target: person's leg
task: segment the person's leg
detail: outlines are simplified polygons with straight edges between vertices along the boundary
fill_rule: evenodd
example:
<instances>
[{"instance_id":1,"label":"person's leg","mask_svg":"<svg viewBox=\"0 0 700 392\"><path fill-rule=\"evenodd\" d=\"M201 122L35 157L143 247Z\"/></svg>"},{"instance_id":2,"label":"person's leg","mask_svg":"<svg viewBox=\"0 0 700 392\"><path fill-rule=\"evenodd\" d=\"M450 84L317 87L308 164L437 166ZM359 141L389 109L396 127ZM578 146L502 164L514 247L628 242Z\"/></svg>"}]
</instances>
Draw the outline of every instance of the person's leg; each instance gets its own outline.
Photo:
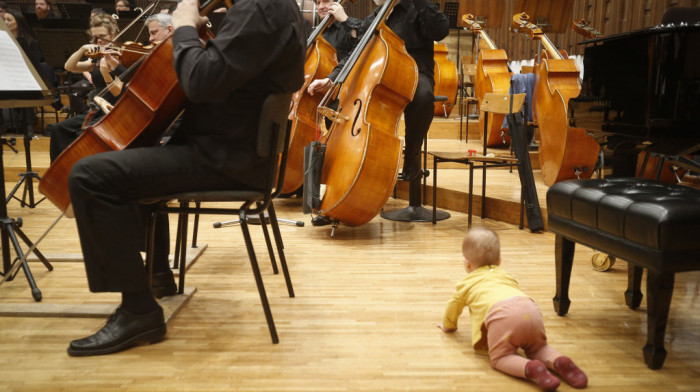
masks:
<instances>
[{"instance_id":1,"label":"person's leg","mask_svg":"<svg viewBox=\"0 0 700 392\"><path fill-rule=\"evenodd\" d=\"M541 313L537 305L532 300L528 303L523 303L521 307L522 311L530 321L529 336L523 338L529 343L523 346L528 358L540 361L550 369L555 371L570 385L575 388L584 388L587 384L587 377L583 371L575 365L573 361L569 358L561 355L558 351L548 344L542 317Z\"/></svg>"},{"instance_id":2,"label":"person's leg","mask_svg":"<svg viewBox=\"0 0 700 392\"><path fill-rule=\"evenodd\" d=\"M69 175L69 190L83 253L90 291L96 292L109 291L122 293L122 304L104 327L94 335L71 342L68 351L70 355L79 356L103 354L119 351L141 342L151 343L163 339L166 330L162 310L155 301L151 293L143 259L140 253L144 246L147 215L138 200L183 191L232 189L231 181L224 179L202 164L197 151L184 146L161 147L134 149L97 154L78 161Z\"/></svg>"},{"instance_id":3,"label":"person's leg","mask_svg":"<svg viewBox=\"0 0 700 392\"><path fill-rule=\"evenodd\" d=\"M403 175L403 180L410 181L420 174L420 155L423 142L429 130L433 118L434 110L434 81L423 74L419 74L419 81L413 101L408 104L404 110L405 130L405 147L404 162L402 171Z\"/></svg>"},{"instance_id":4,"label":"person's leg","mask_svg":"<svg viewBox=\"0 0 700 392\"><path fill-rule=\"evenodd\" d=\"M486 318L484 324L487 330L487 338L490 356L492 364L495 368L513 376L533 380L544 390L555 390L560 384L559 380L549 372L544 364L538 360L529 360L516 354L517 349L523 346L522 342L526 341L529 334L529 319L520 310L523 300L532 301L527 298L516 297L494 304Z\"/></svg>"}]
</instances>

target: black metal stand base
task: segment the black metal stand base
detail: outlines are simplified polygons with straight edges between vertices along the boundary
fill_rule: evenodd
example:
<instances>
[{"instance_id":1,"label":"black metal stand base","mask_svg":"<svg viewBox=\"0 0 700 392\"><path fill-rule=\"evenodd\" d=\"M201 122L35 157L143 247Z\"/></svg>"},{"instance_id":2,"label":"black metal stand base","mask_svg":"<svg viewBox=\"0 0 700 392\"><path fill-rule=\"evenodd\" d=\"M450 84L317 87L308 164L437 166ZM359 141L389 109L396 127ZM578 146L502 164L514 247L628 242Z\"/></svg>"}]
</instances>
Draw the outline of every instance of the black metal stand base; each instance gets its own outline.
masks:
<instances>
[{"instance_id":1,"label":"black metal stand base","mask_svg":"<svg viewBox=\"0 0 700 392\"><path fill-rule=\"evenodd\" d=\"M387 211L383 211L380 215L382 218L394 221L415 222L432 222L433 218L433 214L432 210L424 208L421 204L421 177L417 177L409 183L409 206L402 209ZM449 218L450 214L444 211L436 211L436 220L444 220Z\"/></svg>"},{"instance_id":2,"label":"black metal stand base","mask_svg":"<svg viewBox=\"0 0 700 392\"><path fill-rule=\"evenodd\" d=\"M389 211L385 211L380 214L382 218L394 221L415 222L432 222L432 210L427 209L422 206L409 206L402 209L393 210ZM437 210L436 220L444 220L449 218L450 214L445 211Z\"/></svg>"},{"instance_id":3,"label":"black metal stand base","mask_svg":"<svg viewBox=\"0 0 700 392\"><path fill-rule=\"evenodd\" d=\"M300 227L304 227L305 223L302 221L296 221L284 219L277 218L277 222ZM240 220L237 219L235 220L219 222L215 222L213 225L214 228L218 228L231 225L240 224ZM246 219L248 224L261 225L261 219L257 216L250 216ZM268 213L264 213L265 223L268 224L270 223L270 219Z\"/></svg>"},{"instance_id":4,"label":"black metal stand base","mask_svg":"<svg viewBox=\"0 0 700 392\"><path fill-rule=\"evenodd\" d=\"M20 268L23 270L31 289L32 295L35 301L41 301L42 297L41 292L37 286L18 240L18 235L29 248L39 259L46 267L49 271L54 270L52 266L38 250L25 234L20 229L22 223L21 218L15 220L8 217L6 203L0 203L0 242L2 253L3 272L1 274L3 277L2 282L13 280ZM0 146L0 180L0 189L3 199L5 196L4 164L2 158L2 149ZM0 138L0 144L11 146L14 143L14 139ZM17 256L11 263L10 246L11 242Z\"/></svg>"},{"instance_id":5,"label":"black metal stand base","mask_svg":"<svg viewBox=\"0 0 700 392\"><path fill-rule=\"evenodd\" d=\"M30 150L31 146L31 141L34 137L33 130L26 128L24 138L25 158L27 170L19 175L20 179L13 189L7 196L5 203L9 203L13 198L17 200L21 203L21 207L25 207L34 208L46 198L43 198L36 202L35 203L33 179L41 180L41 178L37 172L33 171L32 167ZM15 196L15 194L22 184L24 184L23 194L21 199ZM27 203L27 197L29 198L29 202Z\"/></svg>"}]
</instances>

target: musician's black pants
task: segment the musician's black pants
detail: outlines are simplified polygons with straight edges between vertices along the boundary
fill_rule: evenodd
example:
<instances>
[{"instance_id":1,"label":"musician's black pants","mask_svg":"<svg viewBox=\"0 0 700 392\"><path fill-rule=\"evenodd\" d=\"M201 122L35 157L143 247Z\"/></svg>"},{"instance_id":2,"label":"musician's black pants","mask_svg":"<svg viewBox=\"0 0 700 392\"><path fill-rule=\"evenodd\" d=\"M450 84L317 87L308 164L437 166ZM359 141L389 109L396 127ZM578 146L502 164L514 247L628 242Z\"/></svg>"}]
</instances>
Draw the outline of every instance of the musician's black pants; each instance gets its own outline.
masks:
<instances>
[{"instance_id":1,"label":"musician's black pants","mask_svg":"<svg viewBox=\"0 0 700 392\"><path fill-rule=\"evenodd\" d=\"M421 147L430 127L434 113L434 79L426 74L419 73L419 77L417 89L412 102L407 105L404 111L405 129L405 150L403 170L404 178L416 175L420 169L420 165Z\"/></svg>"},{"instance_id":2,"label":"musician's black pants","mask_svg":"<svg viewBox=\"0 0 700 392\"><path fill-rule=\"evenodd\" d=\"M232 183L230 179L223 178L208 167L202 157L202 151L190 146L167 145L156 147L131 149L97 154L80 160L74 166L69 177L69 188L83 253L90 291L132 292L149 289L146 271L140 251L144 248L146 230L150 206L141 205L138 200L186 191L235 189L240 186ZM162 261L162 251L167 257L167 247L163 246L155 256ZM156 238L157 243L169 245L168 238ZM157 219L162 221L167 223L167 219Z\"/></svg>"}]
</instances>

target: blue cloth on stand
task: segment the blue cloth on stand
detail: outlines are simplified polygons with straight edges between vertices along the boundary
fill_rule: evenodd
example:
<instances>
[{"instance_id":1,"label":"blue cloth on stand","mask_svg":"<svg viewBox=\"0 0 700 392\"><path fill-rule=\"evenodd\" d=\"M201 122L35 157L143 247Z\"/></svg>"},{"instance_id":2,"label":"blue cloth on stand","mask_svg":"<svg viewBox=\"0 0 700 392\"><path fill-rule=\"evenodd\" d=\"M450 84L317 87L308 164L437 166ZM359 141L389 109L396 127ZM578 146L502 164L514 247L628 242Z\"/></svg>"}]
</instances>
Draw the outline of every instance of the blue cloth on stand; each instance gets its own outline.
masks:
<instances>
[{"instance_id":1,"label":"blue cloth on stand","mask_svg":"<svg viewBox=\"0 0 700 392\"><path fill-rule=\"evenodd\" d=\"M533 103L532 99L535 79L534 73L527 73L525 74L513 74L511 78L510 94L519 94L524 93L526 94L525 103L522 108L523 115L527 114L527 121L532 123L532 112L531 108ZM505 117L501 128L507 129L508 125ZM528 113L525 113L526 109Z\"/></svg>"}]
</instances>

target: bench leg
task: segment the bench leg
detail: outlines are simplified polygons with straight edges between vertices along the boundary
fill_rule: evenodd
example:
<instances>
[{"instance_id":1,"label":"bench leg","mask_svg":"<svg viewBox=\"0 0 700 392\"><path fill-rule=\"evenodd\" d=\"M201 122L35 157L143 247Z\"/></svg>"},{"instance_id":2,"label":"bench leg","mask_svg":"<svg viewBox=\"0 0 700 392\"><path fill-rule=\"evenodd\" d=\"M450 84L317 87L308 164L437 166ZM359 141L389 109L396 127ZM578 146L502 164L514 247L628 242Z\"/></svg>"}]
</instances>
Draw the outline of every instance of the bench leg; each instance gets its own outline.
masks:
<instances>
[{"instance_id":1,"label":"bench leg","mask_svg":"<svg viewBox=\"0 0 700 392\"><path fill-rule=\"evenodd\" d=\"M630 309L636 309L640 306L643 296L641 292L641 283L643 272L643 268L632 264L628 262L628 287L625 293L625 301L627 305Z\"/></svg>"},{"instance_id":2,"label":"bench leg","mask_svg":"<svg viewBox=\"0 0 700 392\"><path fill-rule=\"evenodd\" d=\"M556 280L556 293L553 299L554 308L559 316L565 315L568 311L570 304L570 300L568 294L574 254L575 248L575 242L569 240L557 234L555 241L555 258Z\"/></svg>"},{"instance_id":3,"label":"bench leg","mask_svg":"<svg viewBox=\"0 0 700 392\"><path fill-rule=\"evenodd\" d=\"M667 353L664 347L664 339L669 313L671 300L673 292L675 275L673 273L657 274L648 271L647 278L647 304L648 308L647 315L648 333L646 346L643 348L644 360L647 365L650 369L660 369L663 365Z\"/></svg>"}]
</instances>

